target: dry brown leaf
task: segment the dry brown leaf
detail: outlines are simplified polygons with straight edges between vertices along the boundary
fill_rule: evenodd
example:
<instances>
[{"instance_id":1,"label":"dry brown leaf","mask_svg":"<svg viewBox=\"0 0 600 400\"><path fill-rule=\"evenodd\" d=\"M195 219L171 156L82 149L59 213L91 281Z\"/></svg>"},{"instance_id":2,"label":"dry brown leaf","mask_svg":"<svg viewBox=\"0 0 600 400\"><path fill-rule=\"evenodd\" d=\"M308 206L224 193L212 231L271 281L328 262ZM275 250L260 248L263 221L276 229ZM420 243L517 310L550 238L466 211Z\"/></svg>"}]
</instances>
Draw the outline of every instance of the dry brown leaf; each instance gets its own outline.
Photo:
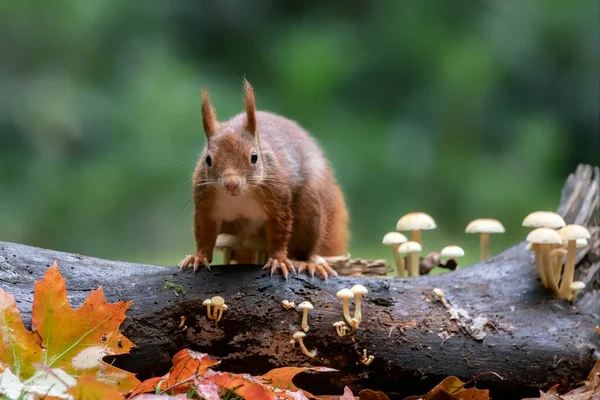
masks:
<instances>
[{"instance_id":1,"label":"dry brown leaf","mask_svg":"<svg viewBox=\"0 0 600 400\"><path fill-rule=\"evenodd\" d=\"M421 396L410 396L404 400L417 400L421 399L426 400L439 400L443 399L454 400L489 400L489 390L481 390L474 388L464 389L465 383L453 376L451 376L446 378L439 384L426 394Z\"/></svg>"}]
</instances>

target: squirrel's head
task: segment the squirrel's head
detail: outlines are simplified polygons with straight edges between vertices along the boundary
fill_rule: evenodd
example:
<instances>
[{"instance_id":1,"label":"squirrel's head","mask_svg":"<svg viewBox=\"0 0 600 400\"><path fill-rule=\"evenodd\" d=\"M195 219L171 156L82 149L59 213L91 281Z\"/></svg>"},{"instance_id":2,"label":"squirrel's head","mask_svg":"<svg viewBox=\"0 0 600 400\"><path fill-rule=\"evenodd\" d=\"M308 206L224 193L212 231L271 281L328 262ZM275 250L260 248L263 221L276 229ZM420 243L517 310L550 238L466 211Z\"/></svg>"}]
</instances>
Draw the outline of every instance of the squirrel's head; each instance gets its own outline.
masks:
<instances>
[{"instance_id":1,"label":"squirrel's head","mask_svg":"<svg viewBox=\"0 0 600 400\"><path fill-rule=\"evenodd\" d=\"M203 125L207 140L207 144L199 161L201 173L196 176L196 185L210 185L226 192L231 195L236 196L242 193L249 187L259 182L262 176L263 167L258 137L254 94L252 86L244 79L245 113L225 123L218 122L206 88L202 93L202 111Z\"/></svg>"}]
</instances>

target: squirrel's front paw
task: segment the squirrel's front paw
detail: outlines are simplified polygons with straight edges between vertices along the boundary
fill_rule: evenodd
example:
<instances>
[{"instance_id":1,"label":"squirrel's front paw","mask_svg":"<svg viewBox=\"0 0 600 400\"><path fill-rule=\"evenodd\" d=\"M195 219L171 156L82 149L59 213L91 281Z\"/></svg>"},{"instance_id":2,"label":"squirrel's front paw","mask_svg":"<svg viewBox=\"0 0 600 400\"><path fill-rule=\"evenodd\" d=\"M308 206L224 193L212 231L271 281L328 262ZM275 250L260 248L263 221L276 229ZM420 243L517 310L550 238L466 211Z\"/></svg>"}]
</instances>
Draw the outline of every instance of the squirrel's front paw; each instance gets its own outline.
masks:
<instances>
[{"instance_id":1,"label":"squirrel's front paw","mask_svg":"<svg viewBox=\"0 0 600 400\"><path fill-rule=\"evenodd\" d=\"M306 271L312 278L314 275L316 271L322 279L327 279L328 277L337 276L337 272L332 268L331 268L323 257L317 256L312 256L309 262L298 262L298 274Z\"/></svg>"},{"instance_id":2,"label":"squirrel's front paw","mask_svg":"<svg viewBox=\"0 0 600 400\"><path fill-rule=\"evenodd\" d=\"M197 253L194 255L187 255L178 265L180 269L184 269L191 265L193 265L194 272L197 272L202 263L209 271L210 269L210 263L207 257L206 257L201 253Z\"/></svg>"},{"instance_id":3,"label":"squirrel's front paw","mask_svg":"<svg viewBox=\"0 0 600 400\"><path fill-rule=\"evenodd\" d=\"M281 269L282 274L285 279L288 280L289 271L296 272L293 263L285 256L274 256L276 257L269 258L263 269L269 269L270 267L271 273L271 277L277 269Z\"/></svg>"}]
</instances>

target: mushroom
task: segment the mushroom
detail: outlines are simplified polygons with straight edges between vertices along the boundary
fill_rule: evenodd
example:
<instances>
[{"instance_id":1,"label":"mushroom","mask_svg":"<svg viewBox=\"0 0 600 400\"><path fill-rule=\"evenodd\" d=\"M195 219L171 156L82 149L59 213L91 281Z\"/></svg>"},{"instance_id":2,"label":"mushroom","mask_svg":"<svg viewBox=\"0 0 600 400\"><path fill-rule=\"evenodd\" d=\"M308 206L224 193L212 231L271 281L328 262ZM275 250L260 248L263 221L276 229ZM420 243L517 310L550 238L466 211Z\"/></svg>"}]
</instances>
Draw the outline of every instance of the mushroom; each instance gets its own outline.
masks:
<instances>
[{"instance_id":1,"label":"mushroom","mask_svg":"<svg viewBox=\"0 0 600 400\"><path fill-rule=\"evenodd\" d=\"M213 319L211 313L211 303L212 305L211 299L205 299L202 304L207 307L207 315L209 319Z\"/></svg>"},{"instance_id":2,"label":"mushroom","mask_svg":"<svg viewBox=\"0 0 600 400\"><path fill-rule=\"evenodd\" d=\"M294 302L291 302L287 300L283 300L282 303L282 307L287 310L291 309L296 307Z\"/></svg>"},{"instance_id":3,"label":"mushroom","mask_svg":"<svg viewBox=\"0 0 600 400\"><path fill-rule=\"evenodd\" d=\"M583 282L579 281L575 281L570 285L571 295L569 299L571 301L575 300L576 296L577 298L578 291L583 289L584 287L585 289L585 285Z\"/></svg>"},{"instance_id":4,"label":"mushroom","mask_svg":"<svg viewBox=\"0 0 600 400\"><path fill-rule=\"evenodd\" d=\"M307 322L308 311L313 309L314 308L312 304L307 301L303 301L305 302L300 303L298 307L301 310L303 310L303 316L301 326L306 333L309 329Z\"/></svg>"},{"instance_id":5,"label":"mushroom","mask_svg":"<svg viewBox=\"0 0 600 400\"><path fill-rule=\"evenodd\" d=\"M316 356L317 352L318 351L314 350L311 352L308 351L304 343L303 342L304 337L306 337L305 333L301 331L297 332L293 334L293 339L295 339L299 344L303 353L307 356L311 358L313 358Z\"/></svg>"},{"instance_id":6,"label":"mushroom","mask_svg":"<svg viewBox=\"0 0 600 400\"><path fill-rule=\"evenodd\" d=\"M432 217L428 214L421 212L413 212L405 215L398 220L396 227L397 231L411 231L411 240L420 243L422 242L421 233L422 230L431 230L436 228L436 224Z\"/></svg>"},{"instance_id":7,"label":"mushroom","mask_svg":"<svg viewBox=\"0 0 600 400\"><path fill-rule=\"evenodd\" d=\"M254 264L262 264L266 263L267 259L267 252L266 239L264 235L260 235L245 239L242 243L242 246L250 249L254 251L254 261L253 259Z\"/></svg>"},{"instance_id":8,"label":"mushroom","mask_svg":"<svg viewBox=\"0 0 600 400\"><path fill-rule=\"evenodd\" d=\"M355 296L355 307L354 318L357 322L355 328L358 328L358 326L362 320L361 307L361 296L368 294L368 289L362 285L358 284L353 286L350 290Z\"/></svg>"},{"instance_id":9,"label":"mushroom","mask_svg":"<svg viewBox=\"0 0 600 400\"><path fill-rule=\"evenodd\" d=\"M440 257L449 261L452 260L456 263L456 258L459 258L464 256L465 255L464 250L460 247L455 245L451 245L443 248L440 253Z\"/></svg>"},{"instance_id":10,"label":"mushroom","mask_svg":"<svg viewBox=\"0 0 600 400\"><path fill-rule=\"evenodd\" d=\"M336 329L336 331L339 337L342 337L346 335L348 328L345 323L344 321L339 321L334 323L333 324L333 325Z\"/></svg>"},{"instance_id":11,"label":"mushroom","mask_svg":"<svg viewBox=\"0 0 600 400\"><path fill-rule=\"evenodd\" d=\"M237 236L229 234L219 234L216 239L215 248L223 252L223 264L230 264L232 256L232 249L236 248L240 248L242 245L242 240Z\"/></svg>"},{"instance_id":12,"label":"mushroom","mask_svg":"<svg viewBox=\"0 0 600 400\"><path fill-rule=\"evenodd\" d=\"M552 262L552 266L553 278L557 285L561 277L563 261L561 260L567 255L567 251L563 248L559 247L551 250L550 255Z\"/></svg>"},{"instance_id":13,"label":"mushroom","mask_svg":"<svg viewBox=\"0 0 600 400\"><path fill-rule=\"evenodd\" d=\"M486 260L489 256L489 233L504 233L505 229L503 225L499 221L494 219L480 218L472 221L468 224L465 230L466 233L480 233L480 261Z\"/></svg>"},{"instance_id":14,"label":"mushroom","mask_svg":"<svg viewBox=\"0 0 600 400\"><path fill-rule=\"evenodd\" d=\"M557 229L561 228L565 226L565 222L562 217L558 214L554 212L546 211L535 211L526 216L523 221L522 224L523 227L535 228L539 228L543 227L548 228Z\"/></svg>"},{"instance_id":15,"label":"mushroom","mask_svg":"<svg viewBox=\"0 0 600 400\"><path fill-rule=\"evenodd\" d=\"M399 251L403 252L407 254L408 277L415 277L419 275L419 255L422 249L421 245L415 241L407 241L399 246Z\"/></svg>"},{"instance_id":16,"label":"mushroom","mask_svg":"<svg viewBox=\"0 0 600 400\"><path fill-rule=\"evenodd\" d=\"M373 355L367 356L367 350L365 349L363 349L363 355L360 361L363 364L367 366L371 364L375 357Z\"/></svg>"},{"instance_id":17,"label":"mushroom","mask_svg":"<svg viewBox=\"0 0 600 400\"><path fill-rule=\"evenodd\" d=\"M398 246L408 240L405 235L397 232L389 232L383 237L382 244L385 245L392 246L393 254L397 271L397 275L403 277L405 276L405 266L404 259L398 251Z\"/></svg>"},{"instance_id":18,"label":"mushroom","mask_svg":"<svg viewBox=\"0 0 600 400\"><path fill-rule=\"evenodd\" d=\"M559 237L562 237L561 241L567 241L567 255L563 274L559 294L563 298L570 298L571 287L570 287L573 282L575 264L576 248L576 241L579 239L590 239L590 233L585 227L578 225L571 225L567 225L559 231Z\"/></svg>"},{"instance_id":19,"label":"mushroom","mask_svg":"<svg viewBox=\"0 0 600 400\"><path fill-rule=\"evenodd\" d=\"M211 298L211 303L213 307L213 312L212 317L211 319L215 320L215 324L219 322L226 307L224 300L221 296L215 296Z\"/></svg>"},{"instance_id":20,"label":"mushroom","mask_svg":"<svg viewBox=\"0 0 600 400\"><path fill-rule=\"evenodd\" d=\"M538 273L541 269L543 276L542 281L544 281L549 288L556 293L560 292L553 276L552 265L550 257L550 245L561 244L562 240L559 234L555 230L548 228L537 228L529 233L526 240L533 244L539 244L540 246L538 261Z\"/></svg>"},{"instance_id":21,"label":"mushroom","mask_svg":"<svg viewBox=\"0 0 600 400\"><path fill-rule=\"evenodd\" d=\"M352 317L350 316L348 300L354 297L354 295L350 289L342 289L336 293L336 295L339 299L340 297L343 301L343 312L345 319L350 326L354 328L355 328L355 326Z\"/></svg>"}]
</instances>

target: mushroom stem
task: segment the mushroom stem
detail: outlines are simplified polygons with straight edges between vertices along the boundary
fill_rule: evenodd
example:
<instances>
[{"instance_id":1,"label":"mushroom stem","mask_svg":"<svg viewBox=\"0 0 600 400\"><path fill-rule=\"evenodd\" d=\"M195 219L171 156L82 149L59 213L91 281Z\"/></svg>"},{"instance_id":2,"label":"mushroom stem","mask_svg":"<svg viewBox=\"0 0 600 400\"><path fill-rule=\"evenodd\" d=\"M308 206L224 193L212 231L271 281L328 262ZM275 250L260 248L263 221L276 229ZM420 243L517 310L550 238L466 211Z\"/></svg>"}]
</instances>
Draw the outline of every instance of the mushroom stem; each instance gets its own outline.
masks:
<instances>
[{"instance_id":1,"label":"mushroom stem","mask_svg":"<svg viewBox=\"0 0 600 400\"><path fill-rule=\"evenodd\" d=\"M349 325L354 328L355 327L351 316L350 317L349 306L349 302L347 298L343 298L343 311L344 317Z\"/></svg>"},{"instance_id":2,"label":"mushroom stem","mask_svg":"<svg viewBox=\"0 0 600 400\"><path fill-rule=\"evenodd\" d=\"M221 318L223 313L223 309L222 307L218 307L216 310L215 323L217 323L219 322Z\"/></svg>"},{"instance_id":3,"label":"mushroom stem","mask_svg":"<svg viewBox=\"0 0 600 400\"><path fill-rule=\"evenodd\" d=\"M416 242L421 243L422 237L422 231L420 230L412 230L411 233L411 240Z\"/></svg>"},{"instance_id":4,"label":"mushroom stem","mask_svg":"<svg viewBox=\"0 0 600 400\"><path fill-rule=\"evenodd\" d=\"M481 232L480 235L480 261L483 261L489 258L489 233L485 232Z\"/></svg>"},{"instance_id":5,"label":"mushroom stem","mask_svg":"<svg viewBox=\"0 0 600 400\"><path fill-rule=\"evenodd\" d=\"M356 294L355 305L354 319L359 322L356 325L357 328L358 326L358 324L362 321L361 308L361 296L360 294Z\"/></svg>"},{"instance_id":6,"label":"mushroom stem","mask_svg":"<svg viewBox=\"0 0 600 400\"><path fill-rule=\"evenodd\" d=\"M307 356L311 358L313 358L315 357L317 353L316 349L312 351L308 351L304 343L303 342L303 338L301 337L300 336L297 340L300 346L303 353Z\"/></svg>"},{"instance_id":7,"label":"mushroom stem","mask_svg":"<svg viewBox=\"0 0 600 400\"><path fill-rule=\"evenodd\" d=\"M301 325L303 331L308 332L309 329L307 321L308 311L309 311L306 307L303 311L303 317Z\"/></svg>"},{"instance_id":8,"label":"mushroom stem","mask_svg":"<svg viewBox=\"0 0 600 400\"><path fill-rule=\"evenodd\" d=\"M407 254L408 274L409 277L415 277L419 275L418 271L419 265L419 253L417 252L411 252Z\"/></svg>"},{"instance_id":9,"label":"mushroom stem","mask_svg":"<svg viewBox=\"0 0 600 400\"><path fill-rule=\"evenodd\" d=\"M553 274L552 264L550 254L550 244L542 243L540 246L540 255L541 259L546 282L548 286L553 292L558 293L559 289L555 281Z\"/></svg>"},{"instance_id":10,"label":"mushroom stem","mask_svg":"<svg viewBox=\"0 0 600 400\"><path fill-rule=\"evenodd\" d=\"M562 280L559 292L559 297L567 299L570 297L571 291L570 287L573 282L575 262L576 250L576 240L569 240L567 246L567 254L563 273Z\"/></svg>"},{"instance_id":11,"label":"mushroom stem","mask_svg":"<svg viewBox=\"0 0 600 400\"><path fill-rule=\"evenodd\" d=\"M543 287L548 287L548 284L547 284L543 266L542 259L539 248L533 251L535 251L535 261L537 270L541 280L541 283Z\"/></svg>"},{"instance_id":12,"label":"mushroom stem","mask_svg":"<svg viewBox=\"0 0 600 400\"><path fill-rule=\"evenodd\" d=\"M405 275L405 266L404 257L398 253L398 249L400 245L401 244L395 244L392 246L394 258L397 271L397 275L400 277L404 277Z\"/></svg>"},{"instance_id":13,"label":"mushroom stem","mask_svg":"<svg viewBox=\"0 0 600 400\"><path fill-rule=\"evenodd\" d=\"M223 264L225 264L226 265L231 263L232 255L232 248L230 247L223 247Z\"/></svg>"}]
</instances>

